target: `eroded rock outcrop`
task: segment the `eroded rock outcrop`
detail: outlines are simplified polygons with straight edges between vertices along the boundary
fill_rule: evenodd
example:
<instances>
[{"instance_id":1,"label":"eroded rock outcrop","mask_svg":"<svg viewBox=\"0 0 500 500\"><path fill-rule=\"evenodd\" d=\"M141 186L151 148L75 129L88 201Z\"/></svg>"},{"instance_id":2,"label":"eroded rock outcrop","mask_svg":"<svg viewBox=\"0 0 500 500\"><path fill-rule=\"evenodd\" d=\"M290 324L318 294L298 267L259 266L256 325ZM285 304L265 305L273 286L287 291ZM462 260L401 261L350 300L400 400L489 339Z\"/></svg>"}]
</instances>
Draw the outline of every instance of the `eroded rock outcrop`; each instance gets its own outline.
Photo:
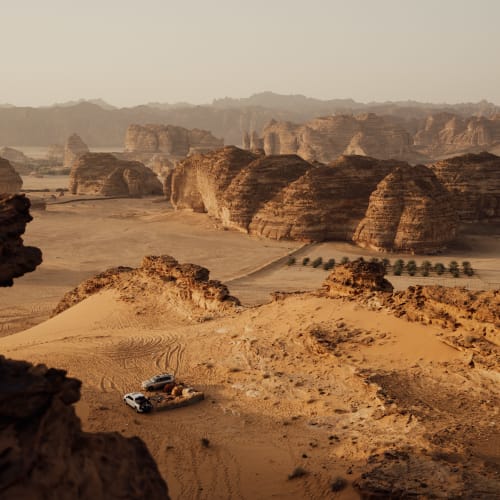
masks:
<instances>
[{"instance_id":1,"label":"eroded rock outcrop","mask_svg":"<svg viewBox=\"0 0 500 500\"><path fill-rule=\"evenodd\" d=\"M171 179L164 185L164 192L171 195L171 202L175 208L205 212L221 221L222 226L275 239L292 239L306 241L341 240L354 241L380 249L420 252L437 251L454 238L458 218L449 204L449 194L432 172L424 166L413 167L399 160L379 160L364 156L343 156L330 164L310 163L295 155L263 155L231 146L205 155L196 155L179 163L172 172ZM385 177L386 181L374 195L369 209L370 196ZM386 207L384 198L390 193L393 198Z\"/></svg>"},{"instance_id":2,"label":"eroded rock outcrop","mask_svg":"<svg viewBox=\"0 0 500 500\"><path fill-rule=\"evenodd\" d=\"M12 166L10 162L6 159L0 157L0 193L15 193L19 192L22 186L23 182L20 176Z\"/></svg>"},{"instance_id":3,"label":"eroded rock outcrop","mask_svg":"<svg viewBox=\"0 0 500 500\"><path fill-rule=\"evenodd\" d=\"M222 313L232 310L240 304L237 298L230 295L228 288L219 281L209 279L209 270L194 264L181 264L171 256L147 256L143 258L142 265L137 269L126 267L112 268L84 282L64 296L54 311L55 315L80 302L89 296L102 290L115 290L119 292L124 300L133 301L147 300L149 309L154 301L172 304L179 314L190 317L208 311L214 313Z\"/></svg>"},{"instance_id":4,"label":"eroded rock outcrop","mask_svg":"<svg viewBox=\"0 0 500 500\"><path fill-rule=\"evenodd\" d=\"M169 155L182 157L188 155L189 153L206 152L223 146L223 140L215 137L207 130L193 129L189 130L182 127L170 125L134 125L129 126L126 133L125 144L125 151L132 153L165 153Z\"/></svg>"},{"instance_id":5,"label":"eroded rock outcrop","mask_svg":"<svg viewBox=\"0 0 500 500\"><path fill-rule=\"evenodd\" d=\"M360 116L340 115L316 118L301 125L288 122L281 122L271 121L263 132L263 144L266 154L296 154L309 161L331 162L343 154L351 154L373 156L380 158L389 158L408 159L412 157L410 134L404 129L387 118L368 113Z\"/></svg>"},{"instance_id":6,"label":"eroded rock outcrop","mask_svg":"<svg viewBox=\"0 0 500 500\"><path fill-rule=\"evenodd\" d=\"M452 197L430 169L421 165L413 167L407 165L398 167L381 181L370 197L369 205L365 216L358 226L352 240L359 245L378 250L420 253L434 253L443 249L455 238L458 224L458 217L452 203Z\"/></svg>"},{"instance_id":7,"label":"eroded rock outcrop","mask_svg":"<svg viewBox=\"0 0 500 500\"><path fill-rule=\"evenodd\" d=\"M155 463L143 441L137 437L125 438L117 433L84 433L73 406L80 398L80 380L66 377L65 371L20 361L7 360L0 355L0 496L5 500L53 498L83 498L136 499L149 498L168 499L168 491Z\"/></svg>"},{"instance_id":8,"label":"eroded rock outcrop","mask_svg":"<svg viewBox=\"0 0 500 500\"><path fill-rule=\"evenodd\" d=\"M250 232L278 239L292 239L306 241L315 241L332 240L351 241L355 230L366 211L370 195L381 180L396 167L403 163L389 160L382 161L367 157L357 156L343 156L329 165L311 165L301 177L295 179L272 197L255 212L249 227Z\"/></svg>"},{"instance_id":9,"label":"eroded rock outcrop","mask_svg":"<svg viewBox=\"0 0 500 500\"><path fill-rule=\"evenodd\" d=\"M69 188L72 194L92 194L106 196L128 196L139 197L145 195L155 195L162 194L163 190L162 184L154 173L140 162L121 160L108 153L86 153L75 161L71 170Z\"/></svg>"},{"instance_id":10,"label":"eroded rock outcrop","mask_svg":"<svg viewBox=\"0 0 500 500\"><path fill-rule=\"evenodd\" d=\"M64 156L63 163L65 168L72 168L73 164L78 158L84 154L89 153L88 145L86 145L78 134L74 133L67 140L64 149Z\"/></svg>"},{"instance_id":11,"label":"eroded rock outcrop","mask_svg":"<svg viewBox=\"0 0 500 500\"><path fill-rule=\"evenodd\" d=\"M461 220L465 222L488 221L500 221L500 157L486 152L478 154L468 154L440 161L431 166L437 177L451 193L454 206L458 213Z\"/></svg>"},{"instance_id":12,"label":"eroded rock outcrop","mask_svg":"<svg viewBox=\"0 0 500 500\"><path fill-rule=\"evenodd\" d=\"M23 195L0 195L0 286L12 286L14 278L20 277L26 273L31 272L42 262L42 255L40 249L33 247L24 247L21 235L25 233L26 224L32 220L32 218L29 212L30 200Z\"/></svg>"},{"instance_id":13,"label":"eroded rock outcrop","mask_svg":"<svg viewBox=\"0 0 500 500\"><path fill-rule=\"evenodd\" d=\"M358 258L357 260L344 264L336 266L327 278L323 284L322 292L328 296L336 297L341 296L351 296L374 292L393 292L393 287L390 282L385 279L386 270L384 264L377 262L368 262Z\"/></svg>"}]
</instances>

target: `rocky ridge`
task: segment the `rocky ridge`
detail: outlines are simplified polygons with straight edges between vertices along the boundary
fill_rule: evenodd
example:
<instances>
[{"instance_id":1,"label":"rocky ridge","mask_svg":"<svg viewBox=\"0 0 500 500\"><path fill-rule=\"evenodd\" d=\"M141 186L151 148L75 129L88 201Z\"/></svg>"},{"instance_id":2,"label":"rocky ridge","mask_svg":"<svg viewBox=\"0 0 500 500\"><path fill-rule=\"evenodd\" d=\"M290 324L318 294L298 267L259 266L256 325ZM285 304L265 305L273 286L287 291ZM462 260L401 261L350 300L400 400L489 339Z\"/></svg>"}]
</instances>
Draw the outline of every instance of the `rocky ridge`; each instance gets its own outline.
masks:
<instances>
[{"instance_id":1,"label":"rocky ridge","mask_svg":"<svg viewBox=\"0 0 500 500\"><path fill-rule=\"evenodd\" d=\"M145 256L139 268L120 267L110 269L82 283L77 287L65 295L55 309L53 315L58 314L96 293L102 290L117 290L122 299L140 304L141 300L146 300L150 309L153 302L173 304L177 312L184 317L204 316L207 312L224 314L240 304L237 298L230 295L227 287L218 281L209 279L209 272L206 268L193 264L179 264L172 256Z\"/></svg>"},{"instance_id":2,"label":"rocky ridge","mask_svg":"<svg viewBox=\"0 0 500 500\"><path fill-rule=\"evenodd\" d=\"M230 146L204 155L196 155L178 163L163 188L175 208L205 212L220 221L224 227L276 239L291 239L305 241L339 240L351 241L378 249L417 252L435 252L454 239L457 225L456 215L449 203L449 194L432 172L424 166L411 167L407 163L396 160L378 160L367 156L345 155L328 165L308 162L296 155L264 155ZM386 200L391 200L390 206L385 206Z\"/></svg>"},{"instance_id":3,"label":"rocky ridge","mask_svg":"<svg viewBox=\"0 0 500 500\"><path fill-rule=\"evenodd\" d=\"M0 355L0 496L5 500L53 498L67 499L78 498L140 499L145 498L168 499L167 487L143 441L137 437L125 438L116 432L91 434L83 432L73 406L80 398L80 380L66 377L65 371L20 361L9 360Z\"/></svg>"},{"instance_id":4,"label":"rocky ridge","mask_svg":"<svg viewBox=\"0 0 500 500\"><path fill-rule=\"evenodd\" d=\"M63 166L66 168L72 168L74 163L80 156L84 154L89 153L89 149L78 134L74 133L67 140L64 147Z\"/></svg>"},{"instance_id":5,"label":"rocky ridge","mask_svg":"<svg viewBox=\"0 0 500 500\"><path fill-rule=\"evenodd\" d=\"M11 194L19 192L22 186L23 182L20 176L12 166L10 162L6 159L0 157L0 193L11 193Z\"/></svg>"},{"instance_id":6,"label":"rocky ridge","mask_svg":"<svg viewBox=\"0 0 500 500\"><path fill-rule=\"evenodd\" d=\"M88 153L79 157L73 164L70 174L69 189L72 194L90 194L106 196L128 196L139 197L145 195L162 194L163 188L157 176L140 162L121 160L109 153Z\"/></svg>"},{"instance_id":7,"label":"rocky ridge","mask_svg":"<svg viewBox=\"0 0 500 500\"><path fill-rule=\"evenodd\" d=\"M42 262L42 255L40 249L33 247L25 247L21 236L25 233L26 224L32 220L29 210L30 206L30 200L24 195L0 195L0 286L12 286L14 278L20 277L26 273L31 272Z\"/></svg>"}]
</instances>

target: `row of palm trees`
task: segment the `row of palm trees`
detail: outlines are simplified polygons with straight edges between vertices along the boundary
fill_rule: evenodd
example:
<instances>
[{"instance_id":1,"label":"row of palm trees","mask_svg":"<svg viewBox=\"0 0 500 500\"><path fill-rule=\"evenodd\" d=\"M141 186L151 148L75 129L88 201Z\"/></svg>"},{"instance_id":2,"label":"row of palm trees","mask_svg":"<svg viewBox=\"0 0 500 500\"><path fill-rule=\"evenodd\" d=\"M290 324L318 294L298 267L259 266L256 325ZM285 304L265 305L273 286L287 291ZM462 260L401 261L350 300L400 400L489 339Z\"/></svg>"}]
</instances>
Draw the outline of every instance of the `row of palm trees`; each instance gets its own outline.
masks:
<instances>
[{"instance_id":1,"label":"row of palm trees","mask_svg":"<svg viewBox=\"0 0 500 500\"><path fill-rule=\"evenodd\" d=\"M427 260L425 260L419 264L413 259L405 262L403 259L396 259L393 264L389 259L373 257L369 262L377 262L383 264L387 272L391 271L393 275L398 276L405 274L411 276L420 275L426 277L432 274L440 276L448 273L457 278L461 275L470 277L475 273L469 261L463 261L460 266L457 261L450 261L447 266L440 262L434 264ZM335 259L331 258L325 261L322 257L317 257L313 260L309 257L304 257L300 263L304 266L311 266L314 268L322 268L325 270L330 270L335 267L336 263ZM297 264L296 257L289 256L286 265L291 266ZM344 256L338 263L343 264L350 262L349 257Z\"/></svg>"}]
</instances>

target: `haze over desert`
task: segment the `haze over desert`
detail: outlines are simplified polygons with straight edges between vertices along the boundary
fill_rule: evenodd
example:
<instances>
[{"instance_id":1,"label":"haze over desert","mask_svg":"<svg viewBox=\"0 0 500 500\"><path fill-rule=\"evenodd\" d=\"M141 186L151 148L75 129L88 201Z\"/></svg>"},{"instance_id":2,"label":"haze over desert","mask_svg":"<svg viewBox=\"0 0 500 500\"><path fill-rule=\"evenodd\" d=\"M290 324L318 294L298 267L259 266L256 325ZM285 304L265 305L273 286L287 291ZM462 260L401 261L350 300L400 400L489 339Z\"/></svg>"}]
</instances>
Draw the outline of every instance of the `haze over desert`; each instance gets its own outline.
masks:
<instances>
[{"instance_id":1,"label":"haze over desert","mask_svg":"<svg viewBox=\"0 0 500 500\"><path fill-rule=\"evenodd\" d=\"M0 97L0 496L1 500L216 499L500 499L500 126L499 5L494 0L422 2L263 1L174 4L167 2L36 2L28 0L3 6L0 41L5 49Z\"/></svg>"}]
</instances>

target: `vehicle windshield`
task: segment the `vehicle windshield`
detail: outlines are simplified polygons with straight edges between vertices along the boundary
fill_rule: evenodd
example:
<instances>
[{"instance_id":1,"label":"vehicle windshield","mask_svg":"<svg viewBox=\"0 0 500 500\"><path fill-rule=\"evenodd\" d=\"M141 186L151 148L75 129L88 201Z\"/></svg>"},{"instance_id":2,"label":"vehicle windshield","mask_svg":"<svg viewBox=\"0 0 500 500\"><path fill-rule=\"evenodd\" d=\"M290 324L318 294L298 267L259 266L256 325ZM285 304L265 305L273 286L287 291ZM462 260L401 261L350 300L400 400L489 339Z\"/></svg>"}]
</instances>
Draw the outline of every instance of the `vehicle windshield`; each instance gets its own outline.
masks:
<instances>
[{"instance_id":1,"label":"vehicle windshield","mask_svg":"<svg viewBox=\"0 0 500 500\"><path fill-rule=\"evenodd\" d=\"M140 404L141 404L147 401L147 399L143 396L139 396L141 397L138 397L134 400L137 402Z\"/></svg>"}]
</instances>

